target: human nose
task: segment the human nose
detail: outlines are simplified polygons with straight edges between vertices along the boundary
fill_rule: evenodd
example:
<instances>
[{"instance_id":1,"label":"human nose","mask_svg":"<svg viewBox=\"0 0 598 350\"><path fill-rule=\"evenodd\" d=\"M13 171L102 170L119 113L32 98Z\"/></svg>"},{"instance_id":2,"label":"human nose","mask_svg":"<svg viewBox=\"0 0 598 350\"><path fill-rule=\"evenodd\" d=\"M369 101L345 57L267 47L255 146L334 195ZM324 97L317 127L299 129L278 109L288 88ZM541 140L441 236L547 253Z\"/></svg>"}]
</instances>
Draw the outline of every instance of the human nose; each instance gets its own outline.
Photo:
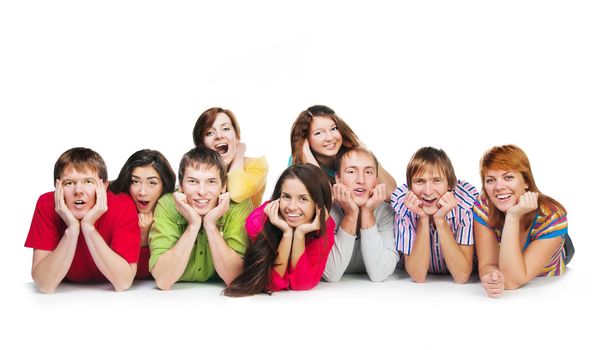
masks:
<instances>
[{"instance_id":1,"label":"human nose","mask_svg":"<svg viewBox=\"0 0 598 350\"><path fill-rule=\"evenodd\" d=\"M365 182L365 174L363 172L359 172L357 176L357 183L362 184Z\"/></svg>"},{"instance_id":2,"label":"human nose","mask_svg":"<svg viewBox=\"0 0 598 350\"><path fill-rule=\"evenodd\" d=\"M74 192L77 194L82 193L83 188L83 184L82 186L81 182L78 181L74 183Z\"/></svg>"},{"instance_id":3,"label":"human nose","mask_svg":"<svg viewBox=\"0 0 598 350\"><path fill-rule=\"evenodd\" d=\"M432 191L433 186L432 185L430 182L426 182L424 188L425 194L430 194Z\"/></svg>"},{"instance_id":4,"label":"human nose","mask_svg":"<svg viewBox=\"0 0 598 350\"><path fill-rule=\"evenodd\" d=\"M328 131L325 133L325 137L326 141L332 140L333 139L332 134L330 131Z\"/></svg>"},{"instance_id":5,"label":"human nose","mask_svg":"<svg viewBox=\"0 0 598 350\"><path fill-rule=\"evenodd\" d=\"M141 183L139 189L139 194L141 195L145 195L147 191L146 190L146 185L145 183Z\"/></svg>"}]
</instances>

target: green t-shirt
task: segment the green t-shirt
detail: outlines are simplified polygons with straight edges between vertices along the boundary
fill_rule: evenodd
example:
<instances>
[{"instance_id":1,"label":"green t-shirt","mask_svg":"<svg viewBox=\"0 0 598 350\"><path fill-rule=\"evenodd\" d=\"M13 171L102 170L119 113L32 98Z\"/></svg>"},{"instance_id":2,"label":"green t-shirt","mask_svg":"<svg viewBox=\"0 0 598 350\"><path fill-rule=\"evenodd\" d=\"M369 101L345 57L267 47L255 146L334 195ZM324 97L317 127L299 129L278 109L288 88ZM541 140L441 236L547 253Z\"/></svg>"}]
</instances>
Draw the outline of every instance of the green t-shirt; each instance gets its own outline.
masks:
<instances>
[{"instance_id":1,"label":"green t-shirt","mask_svg":"<svg viewBox=\"0 0 598 350\"><path fill-rule=\"evenodd\" d=\"M154 222L149 233L149 243L151 254L149 262L150 270L154 267L160 256L169 250L175 245L187 228L188 222L177 210L173 194L166 194L159 199L154 212ZM227 245L236 252L243 256L248 246L248 240L245 228L246 219L253 209L252 201L248 199L239 203L230 202L229 210L218 220L217 225ZM187 281L202 282L216 276L215 270L206 232L202 225L190 256L186 269L178 281Z\"/></svg>"}]
</instances>

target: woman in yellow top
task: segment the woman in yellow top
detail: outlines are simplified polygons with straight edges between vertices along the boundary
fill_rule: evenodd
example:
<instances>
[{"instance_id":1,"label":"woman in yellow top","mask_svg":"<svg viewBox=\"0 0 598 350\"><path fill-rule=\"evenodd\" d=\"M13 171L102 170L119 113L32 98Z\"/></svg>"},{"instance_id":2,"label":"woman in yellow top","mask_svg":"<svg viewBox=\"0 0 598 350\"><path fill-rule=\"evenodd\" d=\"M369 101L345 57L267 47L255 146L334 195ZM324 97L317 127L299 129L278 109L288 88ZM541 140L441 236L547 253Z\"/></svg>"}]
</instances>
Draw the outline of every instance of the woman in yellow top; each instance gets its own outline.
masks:
<instances>
[{"instance_id":1,"label":"woman in yellow top","mask_svg":"<svg viewBox=\"0 0 598 350\"><path fill-rule=\"evenodd\" d=\"M213 107L203 112L198 119L193 130L193 139L196 147L204 146L219 152L227 168L227 188L232 201L239 203L246 199L250 198L256 208L261 204L263 195L265 190L268 167L265 157L253 158L245 157L246 146L240 139L240 130L239 125L233 113L229 110L218 107Z\"/></svg>"}]
</instances>

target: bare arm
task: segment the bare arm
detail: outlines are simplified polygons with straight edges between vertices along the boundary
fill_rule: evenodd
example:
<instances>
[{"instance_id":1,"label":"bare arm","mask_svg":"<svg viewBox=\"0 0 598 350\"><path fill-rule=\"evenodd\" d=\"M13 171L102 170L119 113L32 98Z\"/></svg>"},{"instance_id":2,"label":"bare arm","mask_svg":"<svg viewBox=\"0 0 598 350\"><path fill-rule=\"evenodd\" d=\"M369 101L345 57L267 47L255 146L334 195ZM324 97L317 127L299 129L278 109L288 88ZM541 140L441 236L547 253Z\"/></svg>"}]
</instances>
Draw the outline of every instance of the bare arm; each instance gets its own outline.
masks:
<instances>
[{"instance_id":1,"label":"bare arm","mask_svg":"<svg viewBox=\"0 0 598 350\"><path fill-rule=\"evenodd\" d=\"M279 200L277 199L267 204L264 211L271 223L282 230L282 237L277 249L277 255L274 264L274 270L279 276L284 277L288 268L288 264L291 253L291 248L293 240L293 230L282 218L279 213Z\"/></svg>"},{"instance_id":2,"label":"bare arm","mask_svg":"<svg viewBox=\"0 0 598 350\"><path fill-rule=\"evenodd\" d=\"M75 235L66 232L54 251L50 251L35 249L33 253L32 270L31 272L33 281L40 292L45 293L53 293L66 275L71 265L74 255L76 249L78 233Z\"/></svg>"},{"instance_id":3,"label":"bare arm","mask_svg":"<svg viewBox=\"0 0 598 350\"><path fill-rule=\"evenodd\" d=\"M489 228L476 221L474 223L474 233L476 250L478 259L478 264L479 276L483 286L489 296L496 298L501 296L504 290L504 277L498 266L499 258L499 245L496 238L496 234Z\"/></svg>"},{"instance_id":4,"label":"bare arm","mask_svg":"<svg viewBox=\"0 0 598 350\"><path fill-rule=\"evenodd\" d=\"M109 246L94 226L95 222L108 210L107 201L106 185L101 181L97 184L96 191L96 202L94 206L81 220L81 232L85 240L92 258L100 271L108 280L112 284L116 291L124 291L130 287L136 274L137 267L137 263L129 263Z\"/></svg>"},{"instance_id":5,"label":"bare arm","mask_svg":"<svg viewBox=\"0 0 598 350\"><path fill-rule=\"evenodd\" d=\"M430 261L430 230L429 226L430 222L430 217L422 210L422 203L412 191L409 191L406 195L404 201L405 208L408 208L411 213L418 216L416 231L415 241L409 255L404 251L405 268L410 276L415 282L422 283L425 281L429 267Z\"/></svg>"},{"instance_id":6,"label":"bare arm","mask_svg":"<svg viewBox=\"0 0 598 350\"><path fill-rule=\"evenodd\" d=\"M187 202L186 196L182 193L174 193L174 198L176 209L187 220L188 225L185 231L171 248L160 256L151 271L156 283L157 287L162 290L169 290L178 280L183 274L187 266L200 229L202 224L202 219L199 215Z\"/></svg>"},{"instance_id":7,"label":"bare arm","mask_svg":"<svg viewBox=\"0 0 598 350\"><path fill-rule=\"evenodd\" d=\"M417 224L415 241L410 254L404 254L405 264L405 268L409 275L415 282L422 283L425 281L429 267L430 259L430 240L429 221L429 217L425 214L419 217Z\"/></svg>"},{"instance_id":8,"label":"bare arm","mask_svg":"<svg viewBox=\"0 0 598 350\"><path fill-rule=\"evenodd\" d=\"M390 202L391 195L393 191L397 186L395 179L379 164L378 169L378 180L380 184L385 184L386 188L386 193L385 200L386 202Z\"/></svg>"},{"instance_id":9,"label":"bare arm","mask_svg":"<svg viewBox=\"0 0 598 350\"><path fill-rule=\"evenodd\" d=\"M434 222L438 231L440 245L444 259L448 269L456 283L466 283L470 276L472 269L473 246L459 245L454 236L446 219L446 215L458 206L458 201L452 192L447 192L437 201L440 207L433 217ZM466 230L471 230L471 225L468 221Z\"/></svg>"},{"instance_id":10,"label":"bare arm","mask_svg":"<svg viewBox=\"0 0 598 350\"><path fill-rule=\"evenodd\" d=\"M473 245L470 246L457 244L454 236L451 231L448 223L444 218L438 219L434 219L438 231L440 244L443 256L448 269L456 283L466 283L469 279L472 269L473 250Z\"/></svg>"},{"instance_id":11,"label":"bare arm","mask_svg":"<svg viewBox=\"0 0 598 350\"><path fill-rule=\"evenodd\" d=\"M151 271L151 273L155 280L157 287L162 290L169 290L178 280L183 274L189 262L190 257L200 229L202 224L189 224L185 231L175 245L159 257L155 265Z\"/></svg>"}]
</instances>

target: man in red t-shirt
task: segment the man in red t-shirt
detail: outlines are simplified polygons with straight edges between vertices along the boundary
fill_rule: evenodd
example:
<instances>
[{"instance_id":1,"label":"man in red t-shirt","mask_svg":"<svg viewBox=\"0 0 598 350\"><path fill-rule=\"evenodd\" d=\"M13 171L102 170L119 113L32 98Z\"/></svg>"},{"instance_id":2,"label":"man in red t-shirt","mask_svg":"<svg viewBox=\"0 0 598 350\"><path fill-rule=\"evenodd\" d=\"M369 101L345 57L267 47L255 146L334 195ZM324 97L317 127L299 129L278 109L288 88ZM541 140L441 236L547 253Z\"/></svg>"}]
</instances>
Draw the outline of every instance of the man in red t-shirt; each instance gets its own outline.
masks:
<instances>
[{"instance_id":1,"label":"man in red t-shirt","mask_svg":"<svg viewBox=\"0 0 598 350\"><path fill-rule=\"evenodd\" d=\"M38 200L25 246L33 248L32 277L38 289L44 293L53 293L63 278L75 282L98 282L109 281L118 292L128 289L131 285L136 273L140 247L140 232L135 205L129 196L122 194L116 195L106 190L107 186L107 172L105 163L101 156L93 150L85 148L72 148L63 153L54 165L55 191L44 194Z\"/></svg>"}]
</instances>

